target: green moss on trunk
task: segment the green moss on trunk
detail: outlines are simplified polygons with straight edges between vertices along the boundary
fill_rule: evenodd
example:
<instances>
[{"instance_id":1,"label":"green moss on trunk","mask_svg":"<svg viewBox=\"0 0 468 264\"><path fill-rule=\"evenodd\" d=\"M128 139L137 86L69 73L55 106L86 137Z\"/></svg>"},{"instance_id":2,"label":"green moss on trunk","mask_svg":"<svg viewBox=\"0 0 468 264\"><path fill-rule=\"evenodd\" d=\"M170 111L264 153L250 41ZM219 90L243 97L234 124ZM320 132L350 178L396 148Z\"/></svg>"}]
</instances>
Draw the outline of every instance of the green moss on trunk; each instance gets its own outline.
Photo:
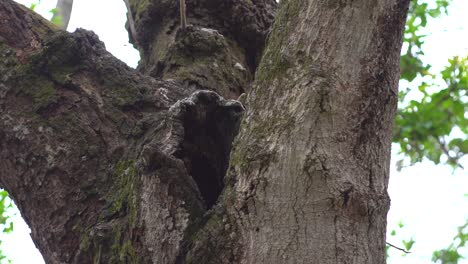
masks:
<instances>
[{"instance_id":1,"label":"green moss on trunk","mask_svg":"<svg viewBox=\"0 0 468 264\"><path fill-rule=\"evenodd\" d=\"M136 220L137 212L137 185L136 181L137 171L135 166L135 162L130 160L122 161L117 163L114 169L113 181L114 183L109 195L110 196L109 200L112 201L109 210L110 215L115 215L115 214L128 216L128 221L130 225L134 226Z\"/></svg>"},{"instance_id":2,"label":"green moss on trunk","mask_svg":"<svg viewBox=\"0 0 468 264\"><path fill-rule=\"evenodd\" d=\"M107 209L103 211L97 223L92 226L87 228L77 224L75 228L81 234L80 245L80 253L81 259L93 259L93 263L146 263L142 254L137 254L134 243L136 243L133 233L137 223L137 191L138 187L137 180L137 169L133 160L121 160L113 168L110 181L113 183L108 192L106 200L108 201Z\"/></svg>"}]
</instances>

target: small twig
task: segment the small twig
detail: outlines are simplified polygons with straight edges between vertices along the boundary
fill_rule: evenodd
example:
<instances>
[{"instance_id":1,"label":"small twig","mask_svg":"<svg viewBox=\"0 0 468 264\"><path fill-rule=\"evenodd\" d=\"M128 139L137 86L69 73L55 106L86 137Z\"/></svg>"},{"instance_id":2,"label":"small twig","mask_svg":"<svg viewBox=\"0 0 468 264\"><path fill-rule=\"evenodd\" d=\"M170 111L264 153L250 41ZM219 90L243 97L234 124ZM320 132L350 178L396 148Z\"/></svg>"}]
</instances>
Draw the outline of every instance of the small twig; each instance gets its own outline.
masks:
<instances>
[{"instance_id":1,"label":"small twig","mask_svg":"<svg viewBox=\"0 0 468 264\"><path fill-rule=\"evenodd\" d=\"M436 137L437 140L441 148L443 153L447 156L448 160L454 164L461 169L464 170L464 167L457 161L459 161L459 157L453 157L450 153L446 143L444 137Z\"/></svg>"},{"instance_id":2,"label":"small twig","mask_svg":"<svg viewBox=\"0 0 468 264\"><path fill-rule=\"evenodd\" d=\"M401 251L407 254L410 253L411 253L411 252L404 249L396 246L388 242L386 242L387 246L388 244L389 246Z\"/></svg>"},{"instance_id":3,"label":"small twig","mask_svg":"<svg viewBox=\"0 0 468 264\"><path fill-rule=\"evenodd\" d=\"M180 0L180 16L181 24L181 28L184 29L186 28L187 21L186 18L186 4L185 0Z\"/></svg>"}]
</instances>

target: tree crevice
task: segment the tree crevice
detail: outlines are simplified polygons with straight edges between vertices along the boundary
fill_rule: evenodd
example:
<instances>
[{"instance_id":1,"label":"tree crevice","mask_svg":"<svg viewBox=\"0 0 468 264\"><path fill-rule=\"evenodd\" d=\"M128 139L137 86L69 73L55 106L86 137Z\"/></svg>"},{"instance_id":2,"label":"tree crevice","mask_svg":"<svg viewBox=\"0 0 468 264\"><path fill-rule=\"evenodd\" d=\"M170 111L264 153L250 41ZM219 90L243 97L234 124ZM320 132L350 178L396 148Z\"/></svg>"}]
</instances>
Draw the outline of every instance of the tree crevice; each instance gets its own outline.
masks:
<instances>
[{"instance_id":1,"label":"tree crevice","mask_svg":"<svg viewBox=\"0 0 468 264\"><path fill-rule=\"evenodd\" d=\"M48 263L300 263L311 259L326 263L383 263L385 214L388 208L375 199L386 195L391 125L396 102L391 95L397 84L398 58L407 0L359 0L347 5L317 1L283 0L262 62L258 65L276 8L276 0L187 0L189 26L183 30L178 27L178 0L127 0L134 29L131 34L142 55L138 70L131 69L110 55L94 33L80 29L72 34L60 31L11 0L2 0L0 4L0 18L10 22L0 24L0 183L11 193L31 230L33 239ZM248 93L246 118L243 105L235 100L243 92Z\"/></svg>"},{"instance_id":2,"label":"tree crevice","mask_svg":"<svg viewBox=\"0 0 468 264\"><path fill-rule=\"evenodd\" d=\"M215 93L207 91L199 91L183 102L183 115L182 119L184 130L184 138L180 150L175 153L175 156L183 160L189 173L195 181L207 210L215 205L224 188L224 177L228 167L232 143L239 130L240 120L244 110L243 106L239 102L231 100L225 100Z\"/></svg>"}]
</instances>

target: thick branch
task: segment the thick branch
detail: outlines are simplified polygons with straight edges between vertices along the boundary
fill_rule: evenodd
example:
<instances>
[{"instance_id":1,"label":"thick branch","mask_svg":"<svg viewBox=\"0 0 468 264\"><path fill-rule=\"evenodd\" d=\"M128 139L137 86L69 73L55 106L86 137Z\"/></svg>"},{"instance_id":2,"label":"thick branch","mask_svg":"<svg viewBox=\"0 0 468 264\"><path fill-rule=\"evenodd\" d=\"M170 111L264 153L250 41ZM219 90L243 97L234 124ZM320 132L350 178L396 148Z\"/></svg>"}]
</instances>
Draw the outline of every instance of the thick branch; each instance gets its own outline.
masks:
<instances>
[{"instance_id":1,"label":"thick branch","mask_svg":"<svg viewBox=\"0 0 468 264\"><path fill-rule=\"evenodd\" d=\"M0 183L11 195L31 229L33 239L48 263L175 263L177 259L183 259L195 241L208 240L202 231L213 227L206 212L215 202L222 189L232 140L236 134L243 108L238 102L225 100L213 92L201 91L195 93L189 88L183 88L174 82L159 81L139 74L111 56L94 33L83 30L71 34L50 29L49 24L11 1L0 2L1 18L9 18L9 23L2 23L0 28ZM21 34L11 34L19 27L27 28ZM31 46L31 40L39 43ZM217 187L215 193L210 186ZM195 233L199 239L193 240Z\"/></svg>"},{"instance_id":2,"label":"thick branch","mask_svg":"<svg viewBox=\"0 0 468 264\"><path fill-rule=\"evenodd\" d=\"M248 0L236 1L229 0L217 1L206 0L200 1L187 1L187 23L193 26L180 30L179 9L179 1L157 0L130 0L130 14L134 21L129 20L128 26L134 24L136 29L136 38L132 39L143 56L139 67L142 72L165 79L174 79L182 81L188 87L213 90L228 98L235 98L248 89L259 58L263 49L268 30L273 20L273 16L276 6L276 0L252 1Z\"/></svg>"},{"instance_id":3,"label":"thick branch","mask_svg":"<svg viewBox=\"0 0 468 264\"><path fill-rule=\"evenodd\" d=\"M6 44L15 50L19 59L22 60L33 51L41 48L46 38L56 30L52 24L35 13L29 12L27 8L11 1L2 1L0 8L0 43Z\"/></svg>"}]
</instances>

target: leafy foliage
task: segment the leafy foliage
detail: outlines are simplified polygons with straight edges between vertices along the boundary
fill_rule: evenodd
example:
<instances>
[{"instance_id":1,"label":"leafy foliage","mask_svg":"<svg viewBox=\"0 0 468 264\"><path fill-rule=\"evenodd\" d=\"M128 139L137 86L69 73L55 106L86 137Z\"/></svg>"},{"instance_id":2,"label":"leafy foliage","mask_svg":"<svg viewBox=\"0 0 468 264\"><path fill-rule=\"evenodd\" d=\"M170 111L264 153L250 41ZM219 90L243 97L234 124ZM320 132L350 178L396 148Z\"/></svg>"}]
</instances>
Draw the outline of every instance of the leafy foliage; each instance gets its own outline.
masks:
<instances>
[{"instance_id":1,"label":"leafy foliage","mask_svg":"<svg viewBox=\"0 0 468 264\"><path fill-rule=\"evenodd\" d=\"M442 72L435 74L430 72L432 67L422 61L424 39L425 35L421 33L427 24L429 18L435 18L447 13L447 8L451 0L437 0L431 5L424 1L412 0L404 38L404 45L401 58L401 79L411 87L418 87L417 100L407 95L411 92L414 98L414 91L407 89L400 92L400 108L397 115L394 136L394 141L400 145L400 152L405 154L409 159L411 164L422 161L425 157L437 164L443 162L455 167L461 167L460 160L468 151L468 123L466 114L468 110L468 76L466 72L468 65L467 58L456 57L449 60L449 64ZM400 168L404 165L403 161L399 161Z\"/></svg>"},{"instance_id":2,"label":"leafy foliage","mask_svg":"<svg viewBox=\"0 0 468 264\"><path fill-rule=\"evenodd\" d=\"M58 9L56 8L53 9L49 11L49 12L53 14L52 19L51 17L51 22L56 25L59 26L63 25L63 20L61 16L55 15L58 13Z\"/></svg>"},{"instance_id":3,"label":"leafy foliage","mask_svg":"<svg viewBox=\"0 0 468 264\"><path fill-rule=\"evenodd\" d=\"M419 90L422 95L421 100L410 100L404 107L400 109L396 118L395 141L399 143L401 148L401 152L405 153L411 159L411 163L420 162L423 158L427 158L437 164L441 162L443 156L446 160L446 163L453 166L460 166L459 161L461 157L468 153L468 120L466 114L468 110L468 58L462 58L456 57L449 60L449 65L439 74L434 78L439 77L444 81L444 85L441 89L434 83L435 79L431 79L432 83L426 82L422 82L419 86ZM440 89L434 93L430 91L435 89Z\"/></svg>"},{"instance_id":4,"label":"leafy foliage","mask_svg":"<svg viewBox=\"0 0 468 264\"><path fill-rule=\"evenodd\" d=\"M413 246L416 242L413 238L412 236L409 240L403 239L401 242L403 246L403 248L399 248L397 249L402 251L405 250L408 252L412 249ZM404 233L404 225L402 221L401 220L398 224L397 228L392 229L392 230L390 233L390 237L395 238L396 238L397 234L401 232L402 233ZM389 253L388 255L389 250L395 250L394 245L391 245L391 246L387 243L386 250L387 254L387 258L389 257ZM408 253L404 252L403 251L403 255L405 255Z\"/></svg>"},{"instance_id":5,"label":"leafy foliage","mask_svg":"<svg viewBox=\"0 0 468 264\"><path fill-rule=\"evenodd\" d=\"M58 26L64 25L63 24L62 17L60 16L56 16L57 12L58 12L57 8L53 8L48 12L52 14L52 18L50 20L52 23ZM42 0L37 0L37 2L31 4L29 8L34 11L35 11L36 8L41 4Z\"/></svg>"},{"instance_id":6,"label":"leafy foliage","mask_svg":"<svg viewBox=\"0 0 468 264\"><path fill-rule=\"evenodd\" d=\"M447 13L447 8L452 0L435 0L430 2L418 0L411 0L410 8L405 33L400 66L402 84L406 84L410 87L417 87L417 99L414 98L414 89L407 89L400 92L400 107L395 121L394 142L400 144L400 152L409 158L411 164L419 162L426 158L437 164L444 163L461 168L460 159L468 153L468 57L464 58L456 57L448 60L448 64L441 73L431 73L431 65L425 64L421 58L424 54L423 49L425 35L422 33L430 18L436 18ZM449 248L434 252L433 261L445 264L456 264L461 259L460 248L467 246L466 242L468 237L468 221L464 226L460 227L457 234ZM402 241L406 248L411 248L415 241ZM398 162L400 170L404 165L404 159Z\"/></svg>"},{"instance_id":7,"label":"leafy foliage","mask_svg":"<svg viewBox=\"0 0 468 264\"><path fill-rule=\"evenodd\" d=\"M447 8L451 0L437 0L435 7L432 7L426 2L416 0L412 0L410 4L409 12L405 30L404 41L404 45L402 50L401 63L401 77L403 80L412 81L419 75L427 75L430 66L423 63L420 56L424 54L422 47L425 35L421 33L422 29L427 26L428 18L435 18L447 13Z\"/></svg>"},{"instance_id":8,"label":"leafy foliage","mask_svg":"<svg viewBox=\"0 0 468 264\"><path fill-rule=\"evenodd\" d=\"M433 253L432 259L434 262L439 261L438 263L445 264L457 264L460 259L463 259L463 256L459 252L459 250L467 245L468 239L468 222L462 226L458 228L458 233L455 237L451 245L446 249L437 251Z\"/></svg>"},{"instance_id":9,"label":"leafy foliage","mask_svg":"<svg viewBox=\"0 0 468 264\"><path fill-rule=\"evenodd\" d=\"M8 209L13 207L13 203L12 203L11 199L8 198L8 194L6 191L2 190L0 192L0 233L9 233L13 231L13 223L11 222L7 213ZM0 247L0 262L7 261L8 261L6 257L3 253ZM1 246L2 241L0 239L0 246Z\"/></svg>"}]
</instances>

